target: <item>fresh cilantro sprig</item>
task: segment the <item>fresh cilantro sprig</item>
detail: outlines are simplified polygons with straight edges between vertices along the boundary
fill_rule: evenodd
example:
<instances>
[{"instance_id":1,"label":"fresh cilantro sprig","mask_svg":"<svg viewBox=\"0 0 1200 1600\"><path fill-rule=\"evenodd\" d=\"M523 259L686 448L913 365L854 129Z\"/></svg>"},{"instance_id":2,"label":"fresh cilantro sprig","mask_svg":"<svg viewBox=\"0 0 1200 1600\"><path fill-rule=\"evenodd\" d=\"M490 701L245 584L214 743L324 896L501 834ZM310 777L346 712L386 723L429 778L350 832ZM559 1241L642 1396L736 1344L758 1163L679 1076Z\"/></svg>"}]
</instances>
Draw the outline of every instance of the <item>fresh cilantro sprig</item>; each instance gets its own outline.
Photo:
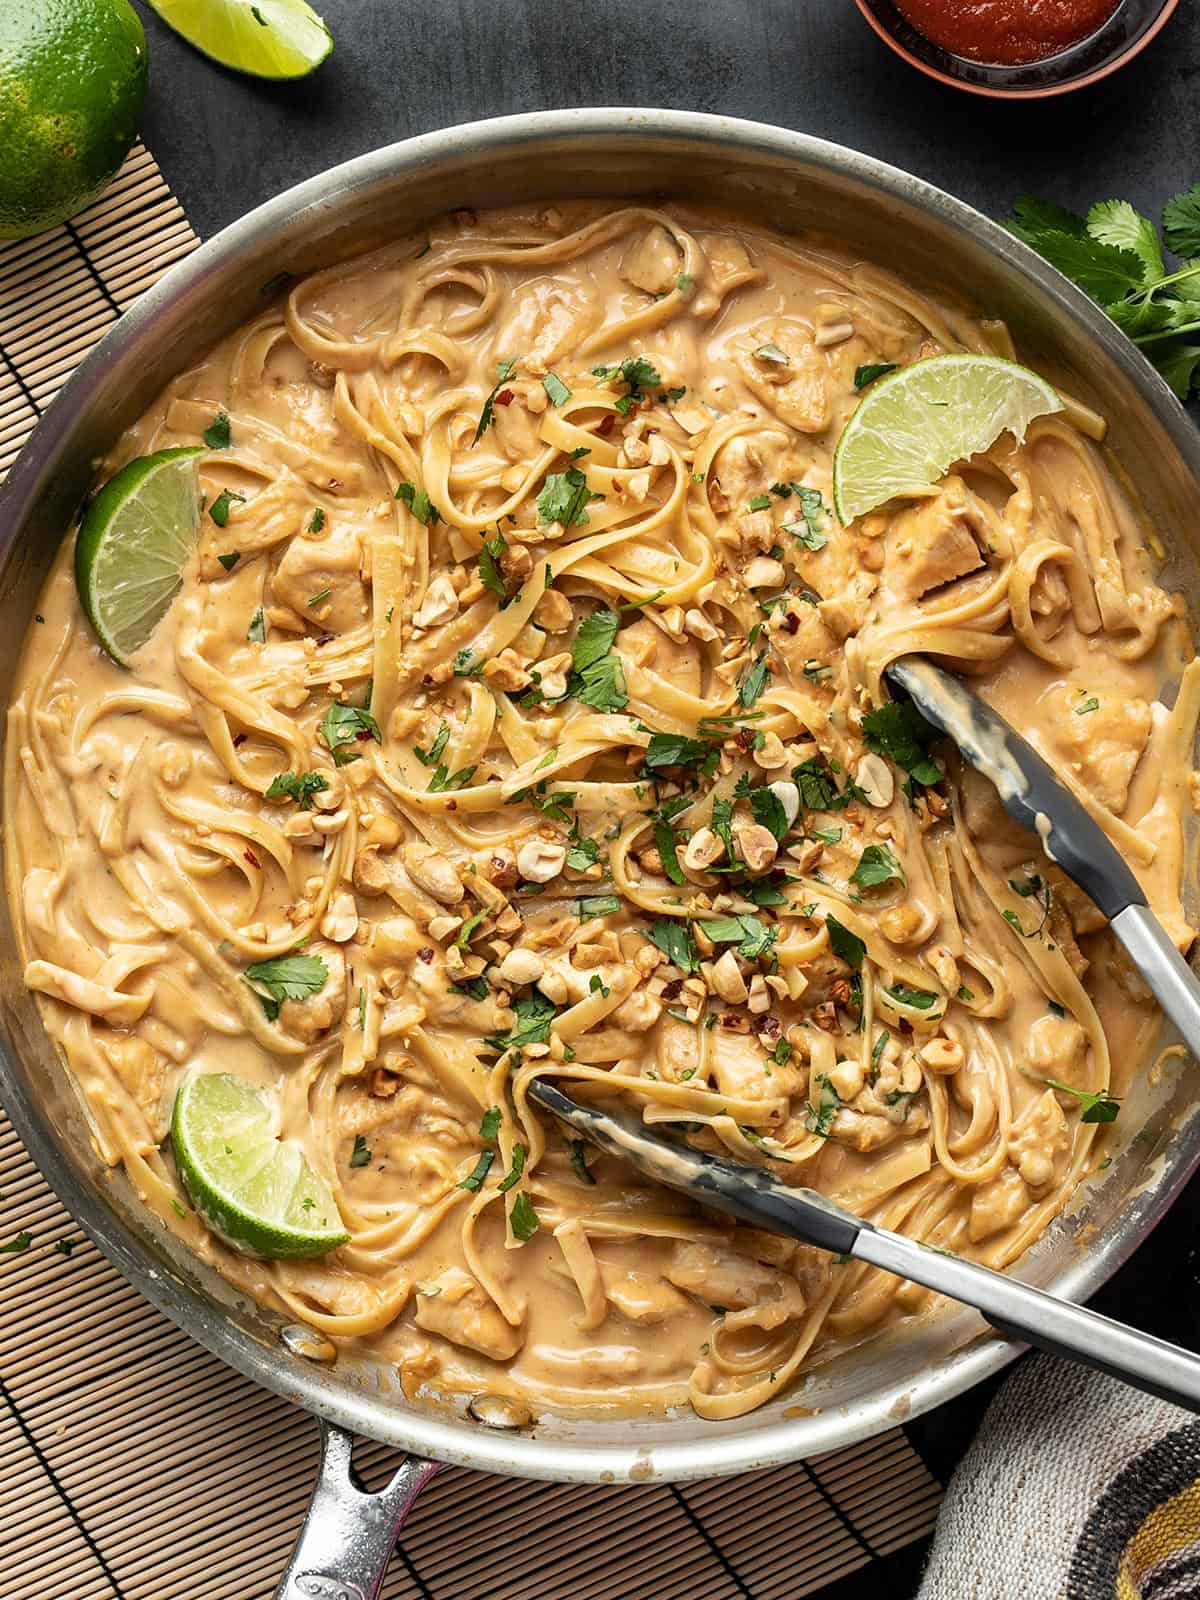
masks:
<instances>
[{"instance_id":1,"label":"fresh cilantro sprig","mask_svg":"<svg viewBox=\"0 0 1200 1600\"><path fill-rule=\"evenodd\" d=\"M290 999L303 1000L317 993L324 987L330 971L320 957L310 955L293 954L250 965L242 972L242 978L258 997L268 1020L277 1020L283 1002Z\"/></svg>"},{"instance_id":2,"label":"fresh cilantro sprig","mask_svg":"<svg viewBox=\"0 0 1200 1600\"><path fill-rule=\"evenodd\" d=\"M1124 200L1105 200L1091 207L1086 218L1046 201L1027 196L1019 201L1006 226L1089 294L1146 355L1181 399L1187 399L1200 380L1200 258L1200 184L1166 202L1162 215L1162 242L1156 225ZM1164 258L1163 242L1183 264L1170 268Z\"/></svg>"},{"instance_id":3,"label":"fresh cilantro sprig","mask_svg":"<svg viewBox=\"0 0 1200 1600\"><path fill-rule=\"evenodd\" d=\"M472 442L474 446L491 425L494 418L494 410L497 398L504 385L515 375L517 364L517 358L498 360L496 381L484 402Z\"/></svg>"},{"instance_id":4,"label":"fresh cilantro sprig","mask_svg":"<svg viewBox=\"0 0 1200 1600\"><path fill-rule=\"evenodd\" d=\"M604 497L590 490L584 473L578 467L569 467L565 472L548 474L537 501L538 520L543 526L557 522L565 527L587 525L590 519L586 508L592 500Z\"/></svg>"},{"instance_id":5,"label":"fresh cilantro sprig","mask_svg":"<svg viewBox=\"0 0 1200 1600\"><path fill-rule=\"evenodd\" d=\"M620 623L619 614L603 608L586 618L580 626L572 647L572 671L568 683L568 695L598 710L618 713L629 703L620 659L612 648Z\"/></svg>"},{"instance_id":6,"label":"fresh cilantro sprig","mask_svg":"<svg viewBox=\"0 0 1200 1600\"><path fill-rule=\"evenodd\" d=\"M273 778L264 795L265 800L290 799L298 803L301 809L310 809L312 805L312 796L316 793L325 791L328 787L328 781L324 775L313 770L298 774L288 771Z\"/></svg>"},{"instance_id":7,"label":"fresh cilantro sprig","mask_svg":"<svg viewBox=\"0 0 1200 1600\"><path fill-rule=\"evenodd\" d=\"M628 392L617 400L616 409L623 416L628 416L631 410L645 398L642 390L661 386L664 380L652 362L645 357L626 357L617 365L593 368L593 375L612 383L625 383L628 387Z\"/></svg>"},{"instance_id":8,"label":"fresh cilantro sprig","mask_svg":"<svg viewBox=\"0 0 1200 1600\"><path fill-rule=\"evenodd\" d=\"M1045 1082L1051 1087L1076 1098L1080 1104L1080 1120L1084 1123L1110 1123L1116 1120L1120 1110L1120 1100L1105 1091L1085 1091L1051 1078L1045 1078Z\"/></svg>"}]
</instances>

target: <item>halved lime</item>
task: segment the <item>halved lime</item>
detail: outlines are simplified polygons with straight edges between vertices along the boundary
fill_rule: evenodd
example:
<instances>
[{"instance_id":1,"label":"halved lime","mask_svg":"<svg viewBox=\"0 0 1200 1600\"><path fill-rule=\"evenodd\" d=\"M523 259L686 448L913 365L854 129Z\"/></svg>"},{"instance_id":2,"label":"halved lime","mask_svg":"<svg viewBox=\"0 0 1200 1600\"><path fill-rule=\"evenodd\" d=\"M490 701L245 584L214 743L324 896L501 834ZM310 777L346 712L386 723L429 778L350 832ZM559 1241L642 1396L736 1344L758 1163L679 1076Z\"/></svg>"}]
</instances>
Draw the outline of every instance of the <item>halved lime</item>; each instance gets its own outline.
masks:
<instances>
[{"instance_id":1,"label":"halved lime","mask_svg":"<svg viewBox=\"0 0 1200 1600\"><path fill-rule=\"evenodd\" d=\"M270 1106L253 1084L232 1075L193 1073L182 1083L175 1100L170 1134L180 1176L197 1210L208 1225L236 1250L271 1259L311 1257L324 1254L349 1240L331 1192L295 1144L276 1138Z\"/></svg>"},{"instance_id":2,"label":"halved lime","mask_svg":"<svg viewBox=\"0 0 1200 1600\"><path fill-rule=\"evenodd\" d=\"M245 73L271 79L293 79L308 75L327 58L333 47L332 36L322 18L303 0L148 0L155 12L194 47L223 65Z\"/></svg>"},{"instance_id":3,"label":"halved lime","mask_svg":"<svg viewBox=\"0 0 1200 1600\"><path fill-rule=\"evenodd\" d=\"M998 357L970 354L949 354L918 361L889 375L869 389L843 428L834 457L833 489L836 513L844 525L874 510L897 495L925 489L937 483L953 464L988 448L1007 430L1020 443L1032 419L1064 408L1055 388L1030 369Z\"/></svg>"},{"instance_id":4,"label":"halved lime","mask_svg":"<svg viewBox=\"0 0 1200 1600\"><path fill-rule=\"evenodd\" d=\"M131 461L108 481L90 503L78 532L75 551L75 573L80 602L105 651L123 666L149 638L181 586L183 569L194 547L199 526L200 502L196 457L204 453L199 446L166 450Z\"/></svg>"}]
</instances>

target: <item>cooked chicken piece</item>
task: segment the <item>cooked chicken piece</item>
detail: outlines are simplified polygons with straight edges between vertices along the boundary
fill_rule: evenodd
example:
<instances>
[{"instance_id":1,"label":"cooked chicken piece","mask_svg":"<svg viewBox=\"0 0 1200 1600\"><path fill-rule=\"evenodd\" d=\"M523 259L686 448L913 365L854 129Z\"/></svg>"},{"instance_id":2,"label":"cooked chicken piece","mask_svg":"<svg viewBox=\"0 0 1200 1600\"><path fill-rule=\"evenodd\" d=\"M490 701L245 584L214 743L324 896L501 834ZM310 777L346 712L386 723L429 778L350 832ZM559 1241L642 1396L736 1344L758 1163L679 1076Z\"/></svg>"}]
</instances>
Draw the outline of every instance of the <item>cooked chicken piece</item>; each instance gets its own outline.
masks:
<instances>
[{"instance_id":1,"label":"cooked chicken piece","mask_svg":"<svg viewBox=\"0 0 1200 1600\"><path fill-rule=\"evenodd\" d=\"M734 1250L702 1243L680 1241L676 1243L666 1275L673 1284L710 1305L736 1310L773 1302L791 1315L801 1316L805 1308L804 1295L795 1279Z\"/></svg>"},{"instance_id":2,"label":"cooked chicken piece","mask_svg":"<svg viewBox=\"0 0 1200 1600\"><path fill-rule=\"evenodd\" d=\"M289 542L271 578L271 592L276 603L291 608L298 616L315 621L324 632L339 633L361 626L369 612L368 592L360 577L360 548L358 534L353 525L337 517L327 521L323 538L295 537Z\"/></svg>"},{"instance_id":3,"label":"cooked chicken piece","mask_svg":"<svg viewBox=\"0 0 1200 1600\"><path fill-rule=\"evenodd\" d=\"M738 365L749 388L783 423L801 432L815 434L825 432L833 418L828 388L828 368L825 357L805 327L784 319L772 319L756 326L750 340L739 356ZM765 358L754 353L771 347L785 357L787 361Z\"/></svg>"},{"instance_id":4,"label":"cooked chicken piece","mask_svg":"<svg viewBox=\"0 0 1200 1600\"><path fill-rule=\"evenodd\" d=\"M619 638L620 647L633 660L637 661L639 649L654 645L651 670L689 695L700 696L702 685L700 646L691 638L673 639L658 628L649 619L642 617L621 631Z\"/></svg>"},{"instance_id":5,"label":"cooked chicken piece","mask_svg":"<svg viewBox=\"0 0 1200 1600\"><path fill-rule=\"evenodd\" d=\"M1071 684L1058 683L1042 695L1038 703L1053 744L1080 782L1102 805L1119 815L1126 805L1131 779L1148 741L1153 716L1148 702L1116 693L1105 693L1103 684L1087 692Z\"/></svg>"},{"instance_id":6,"label":"cooked chicken piece","mask_svg":"<svg viewBox=\"0 0 1200 1600\"><path fill-rule=\"evenodd\" d=\"M304 954L320 958L327 970L326 982L318 992L304 999L286 999L280 1006L278 1024L281 1030L310 1044L340 1022L346 1007L346 962L341 948L335 943L322 941L306 947Z\"/></svg>"},{"instance_id":7,"label":"cooked chicken piece","mask_svg":"<svg viewBox=\"0 0 1200 1600\"><path fill-rule=\"evenodd\" d=\"M498 1361L508 1360L521 1349L525 1337L523 1327L512 1327L471 1275L457 1267L448 1267L441 1272L435 1282L440 1291L435 1295L417 1293L415 1300L415 1320L419 1327Z\"/></svg>"},{"instance_id":8,"label":"cooked chicken piece","mask_svg":"<svg viewBox=\"0 0 1200 1600\"><path fill-rule=\"evenodd\" d=\"M889 587L901 598L913 602L933 590L980 569L984 564L973 525L971 496L960 478L950 477L937 495L897 514L886 535L886 572Z\"/></svg>"},{"instance_id":9,"label":"cooked chicken piece","mask_svg":"<svg viewBox=\"0 0 1200 1600\"><path fill-rule=\"evenodd\" d=\"M758 1100L774 1098L783 1091L766 1072L767 1061L764 1051L753 1036L735 1033L719 1027L713 1030L711 1036L712 1061L716 1086L721 1093L740 1098Z\"/></svg>"},{"instance_id":10,"label":"cooked chicken piece","mask_svg":"<svg viewBox=\"0 0 1200 1600\"><path fill-rule=\"evenodd\" d=\"M1073 1017L1059 1016L1050 1011L1037 1018L1028 1030L1026 1046L1028 1067L1031 1075L1042 1079L1050 1077L1073 1086L1081 1086L1086 1063L1086 1036L1080 1024Z\"/></svg>"},{"instance_id":11,"label":"cooked chicken piece","mask_svg":"<svg viewBox=\"0 0 1200 1600\"><path fill-rule=\"evenodd\" d=\"M680 272L680 250L662 225L655 224L630 246L622 257L619 268L620 276L628 283L650 295L661 296L674 289Z\"/></svg>"},{"instance_id":12,"label":"cooked chicken piece","mask_svg":"<svg viewBox=\"0 0 1200 1600\"><path fill-rule=\"evenodd\" d=\"M980 1242L1014 1223L1029 1207L1031 1200L1029 1188L1015 1167L1007 1164L996 1177L976 1187L973 1194L968 1225L968 1237L974 1243Z\"/></svg>"},{"instance_id":13,"label":"cooked chicken piece","mask_svg":"<svg viewBox=\"0 0 1200 1600\"><path fill-rule=\"evenodd\" d=\"M600 1259L599 1264L606 1297L617 1310L633 1321L644 1323L657 1323L687 1308L687 1302L680 1292L656 1273L628 1269Z\"/></svg>"}]
</instances>

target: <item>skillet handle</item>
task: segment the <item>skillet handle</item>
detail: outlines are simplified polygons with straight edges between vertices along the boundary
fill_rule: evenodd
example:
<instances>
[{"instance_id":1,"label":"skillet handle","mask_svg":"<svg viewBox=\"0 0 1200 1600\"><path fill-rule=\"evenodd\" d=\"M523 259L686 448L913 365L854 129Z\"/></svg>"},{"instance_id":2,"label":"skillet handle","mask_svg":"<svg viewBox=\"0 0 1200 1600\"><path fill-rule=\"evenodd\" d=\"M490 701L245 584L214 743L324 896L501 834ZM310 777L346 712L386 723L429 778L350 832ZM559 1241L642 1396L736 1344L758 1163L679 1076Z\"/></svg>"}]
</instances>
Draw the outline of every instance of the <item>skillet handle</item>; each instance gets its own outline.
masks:
<instances>
[{"instance_id":1,"label":"skillet handle","mask_svg":"<svg viewBox=\"0 0 1200 1600\"><path fill-rule=\"evenodd\" d=\"M319 1472L304 1523L297 1538L287 1569L275 1594L275 1600L378 1600L400 1529L419 1492L438 1469L440 1464L408 1456L385 1489L373 1494L363 1489L352 1467L352 1435L322 1421L322 1451Z\"/></svg>"}]
</instances>

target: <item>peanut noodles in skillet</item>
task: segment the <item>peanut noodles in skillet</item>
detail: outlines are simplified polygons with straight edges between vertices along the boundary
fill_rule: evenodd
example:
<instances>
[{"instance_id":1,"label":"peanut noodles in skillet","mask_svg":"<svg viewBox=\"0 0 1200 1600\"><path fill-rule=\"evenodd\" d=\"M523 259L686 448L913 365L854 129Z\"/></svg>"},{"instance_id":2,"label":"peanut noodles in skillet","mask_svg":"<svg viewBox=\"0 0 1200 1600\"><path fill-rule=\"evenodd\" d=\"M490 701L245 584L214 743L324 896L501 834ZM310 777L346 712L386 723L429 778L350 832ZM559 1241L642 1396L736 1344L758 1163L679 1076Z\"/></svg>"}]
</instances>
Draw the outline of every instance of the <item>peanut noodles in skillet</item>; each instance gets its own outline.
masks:
<instances>
[{"instance_id":1,"label":"peanut noodles in skillet","mask_svg":"<svg viewBox=\"0 0 1200 1600\"><path fill-rule=\"evenodd\" d=\"M1104 424L1076 403L959 466L935 487L842 527L833 513L832 455L841 427L879 371L942 352L1013 353L1006 333L832 248L696 209L583 204L446 219L424 234L306 279L169 387L105 463L202 441L200 538L170 610L126 671L101 651L77 600L69 540L38 604L10 714L6 833L9 888L31 988L85 1098L99 1151L204 1258L267 1305L396 1365L409 1394L491 1390L549 1406L692 1407L704 1418L732 1418L774 1397L807 1364L926 1304L915 1285L705 1215L562 1135L525 1097L538 1075L827 1194L892 1228L999 1267L1033 1242L1098 1162L1096 1137L1153 1049L1160 1016L1093 906L1004 815L993 793L882 682L891 659L924 650L963 670L1048 758L1125 854L1181 949L1193 939L1179 900L1199 685L1180 602L1154 583L1155 537L1098 444ZM177 1085L194 1070L255 1083L336 1203L349 1242L318 1259L262 1260L228 1247L186 1203L167 1137Z\"/></svg>"}]
</instances>

